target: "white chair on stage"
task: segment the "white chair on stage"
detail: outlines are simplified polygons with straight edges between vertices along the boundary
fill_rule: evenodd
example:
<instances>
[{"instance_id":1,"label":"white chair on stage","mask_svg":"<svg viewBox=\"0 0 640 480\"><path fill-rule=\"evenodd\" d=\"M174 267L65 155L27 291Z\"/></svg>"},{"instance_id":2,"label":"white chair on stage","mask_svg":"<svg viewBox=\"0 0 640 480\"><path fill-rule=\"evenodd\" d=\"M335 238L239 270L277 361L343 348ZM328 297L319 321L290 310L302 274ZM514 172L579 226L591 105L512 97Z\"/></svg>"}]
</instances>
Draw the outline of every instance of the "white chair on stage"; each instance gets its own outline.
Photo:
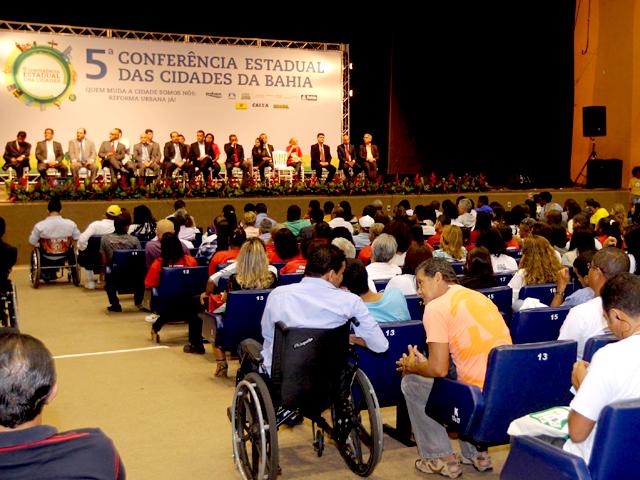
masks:
<instances>
[{"instance_id":1,"label":"white chair on stage","mask_svg":"<svg viewBox=\"0 0 640 480\"><path fill-rule=\"evenodd\" d=\"M273 158L274 168L277 174L279 179L284 179L289 183L293 183L293 174L295 169L291 166L287 166L287 152L282 150L277 150L273 152Z\"/></svg>"}]
</instances>

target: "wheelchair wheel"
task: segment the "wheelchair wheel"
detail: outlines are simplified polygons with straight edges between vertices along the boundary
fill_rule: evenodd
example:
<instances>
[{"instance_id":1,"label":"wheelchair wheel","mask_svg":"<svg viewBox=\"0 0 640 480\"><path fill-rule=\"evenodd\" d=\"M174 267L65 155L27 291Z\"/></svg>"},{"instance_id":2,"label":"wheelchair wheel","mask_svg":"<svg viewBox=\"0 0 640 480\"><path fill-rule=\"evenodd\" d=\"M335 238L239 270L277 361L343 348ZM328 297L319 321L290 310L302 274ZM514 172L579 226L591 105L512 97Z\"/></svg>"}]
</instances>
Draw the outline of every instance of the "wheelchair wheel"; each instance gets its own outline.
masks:
<instances>
[{"instance_id":1,"label":"wheelchair wheel","mask_svg":"<svg viewBox=\"0 0 640 480\"><path fill-rule=\"evenodd\" d=\"M261 479L275 480L278 475L278 454L277 425L274 407L266 383L257 373L250 373L242 380L237 385L231 409L232 434L233 452L237 467L244 479Z\"/></svg>"},{"instance_id":2,"label":"wheelchair wheel","mask_svg":"<svg viewBox=\"0 0 640 480\"><path fill-rule=\"evenodd\" d=\"M39 287L41 279L41 263L40 252L38 248L34 248L31 255L30 264L30 280L32 287L36 289Z\"/></svg>"},{"instance_id":3,"label":"wheelchair wheel","mask_svg":"<svg viewBox=\"0 0 640 480\"><path fill-rule=\"evenodd\" d=\"M69 267L69 274L70 280L74 286L79 286L80 282L80 268L76 263L76 265Z\"/></svg>"},{"instance_id":4,"label":"wheelchair wheel","mask_svg":"<svg viewBox=\"0 0 640 480\"><path fill-rule=\"evenodd\" d=\"M17 297L17 293L15 285L12 285L12 289L7 300L8 322L10 327L14 328L18 328L18 316L17 312L18 310Z\"/></svg>"},{"instance_id":5,"label":"wheelchair wheel","mask_svg":"<svg viewBox=\"0 0 640 480\"><path fill-rule=\"evenodd\" d=\"M351 398L353 413L352 419L353 424L346 440L338 442L338 450L351 470L359 476L368 477L374 470L381 457L383 449L383 430L379 404L373 387L367 376L360 369L356 369L351 388ZM336 425L337 412L334 405L332 411L333 425Z\"/></svg>"}]
</instances>

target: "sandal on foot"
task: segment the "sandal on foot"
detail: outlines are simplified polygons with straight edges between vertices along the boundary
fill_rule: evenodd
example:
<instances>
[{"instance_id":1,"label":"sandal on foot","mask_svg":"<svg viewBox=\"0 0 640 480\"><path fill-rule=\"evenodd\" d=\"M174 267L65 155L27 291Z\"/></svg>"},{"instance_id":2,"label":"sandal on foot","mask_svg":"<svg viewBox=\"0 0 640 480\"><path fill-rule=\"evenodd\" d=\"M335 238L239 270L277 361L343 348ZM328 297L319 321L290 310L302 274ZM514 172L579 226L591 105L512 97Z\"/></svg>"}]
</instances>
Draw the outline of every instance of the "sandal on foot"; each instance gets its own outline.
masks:
<instances>
[{"instance_id":1,"label":"sandal on foot","mask_svg":"<svg viewBox=\"0 0 640 480\"><path fill-rule=\"evenodd\" d=\"M217 360L217 364L215 374L216 377L227 377L228 367L227 361L225 360Z\"/></svg>"},{"instance_id":2,"label":"sandal on foot","mask_svg":"<svg viewBox=\"0 0 640 480\"><path fill-rule=\"evenodd\" d=\"M458 478L462 473L462 469L457 459L452 461L446 462L440 458L435 458L427 459L419 458L415 463L415 468L422 473L433 474L438 474L450 478Z\"/></svg>"},{"instance_id":3,"label":"sandal on foot","mask_svg":"<svg viewBox=\"0 0 640 480\"><path fill-rule=\"evenodd\" d=\"M462 464L471 465L478 471L481 472L488 471L493 469L492 460L488 452L480 452L477 456L473 458L468 458L461 455L457 456Z\"/></svg>"}]
</instances>

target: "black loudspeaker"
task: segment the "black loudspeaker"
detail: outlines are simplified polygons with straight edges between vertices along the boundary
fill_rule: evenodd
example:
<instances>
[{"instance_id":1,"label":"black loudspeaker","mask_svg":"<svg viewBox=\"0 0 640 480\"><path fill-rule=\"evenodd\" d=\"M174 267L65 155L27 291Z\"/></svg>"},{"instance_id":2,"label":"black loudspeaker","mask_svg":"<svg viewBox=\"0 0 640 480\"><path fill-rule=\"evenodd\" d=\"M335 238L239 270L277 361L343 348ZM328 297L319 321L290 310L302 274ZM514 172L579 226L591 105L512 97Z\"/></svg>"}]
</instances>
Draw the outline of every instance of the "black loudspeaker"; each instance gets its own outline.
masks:
<instances>
[{"instance_id":1,"label":"black loudspeaker","mask_svg":"<svg viewBox=\"0 0 640 480\"><path fill-rule=\"evenodd\" d=\"M587 188L604 188L617 189L621 188L622 170L622 160L618 159L596 159L587 161Z\"/></svg>"},{"instance_id":2,"label":"black loudspeaker","mask_svg":"<svg viewBox=\"0 0 640 480\"><path fill-rule=\"evenodd\" d=\"M593 137L606 136L606 106L589 106L587 107L583 107L582 114L583 112L583 137Z\"/></svg>"}]
</instances>

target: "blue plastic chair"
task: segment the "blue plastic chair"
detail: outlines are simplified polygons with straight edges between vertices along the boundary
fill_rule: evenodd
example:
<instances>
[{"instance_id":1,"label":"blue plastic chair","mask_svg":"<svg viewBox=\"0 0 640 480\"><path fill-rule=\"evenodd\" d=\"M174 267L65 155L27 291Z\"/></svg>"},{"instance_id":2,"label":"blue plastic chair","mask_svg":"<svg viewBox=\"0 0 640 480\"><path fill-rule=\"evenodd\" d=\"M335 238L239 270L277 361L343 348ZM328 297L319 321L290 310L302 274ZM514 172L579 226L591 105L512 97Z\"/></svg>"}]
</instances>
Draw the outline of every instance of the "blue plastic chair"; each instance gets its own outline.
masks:
<instances>
[{"instance_id":1,"label":"blue plastic chair","mask_svg":"<svg viewBox=\"0 0 640 480\"><path fill-rule=\"evenodd\" d=\"M451 265L453 268L457 276L458 275L464 274L464 267L465 263L463 262L452 262Z\"/></svg>"},{"instance_id":2,"label":"blue plastic chair","mask_svg":"<svg viewBox=\"0 0 640 480\"><path fill-rule=\"evenodd\" d=\"M640 443L640 399L611 403L603 409L598 419L590 462L588 466L583 459L537 438L528 436L517 436L512 438L510 452L500 476L501 480L558 479L575 480L636 479L640 478L640 462L638 462L637 450Z\"/></svg>"},{"instance_id":3,"label":"blue plastic chair","mask_svg":"<svg viewBox=\"0 0 640 480\"><path fill-rule=\"evenodd\" d=\"M262 290L245 290L228 292L226 307L223 323L223 330L222 341L220 347L223 351L229 351L236 355L238 346L243 339L252 338L262 343L263 339L261 331L261 321L268 296L272 290L270 289Z\"/></svg>"},{"instance_id":4,"label":"blue plastic chair","mask_svg":"<svg viewBox=\"0 0 640 480\"><path fill-rule=\"evenodd\" d=\"M519 299L525 299L530 297L539 299L542 303L546 305L550 305L557 290L557 285L554 283L548 283L550 284L531 285L522 287L519 293ZM568 295L569 291L564 293Z\"/></svg>"},{"instance_id":5,"label":"blue plastic chair","mask_svg":"<svg viewBox=\"0 0 640 480\"><path fill-rule=\"evenodd\" d=\"M515 272L502 272L500 273L496 273L493 275L497 278L496 279L498 286L507 286L513 277Z\"/></svg>"},{"instance_id":6,"label":"blue plastic chair","mask_svg":"<svg viewBox=\"0 0 640 480\"><path fill-rule=\"evenodd\" d=\"M612 334L604 334L591 337L586 342L583 354L583 361L591 362L594 354L601 348L611 343L617 342L619 340Z\"/></svg>"},{"instance_id":7,"label":"blue plastic chair","mask_svg":"<svg viewBox=\"0 0 640 480\"><path fill-rule=\"evenodd\" d=\"M364 371L374 387L380 407L396 406L396 427L383 426L385 432L397 440L407 445L412 445L411 436L411 427L404 399L400 385L402 377L396 370L396 361L406 352L409 344L424 348L426 340L424 326L420 320L410 320L412 321L380 323L380 326L389 343L389 349L383 353L375 353L363 347L356 347L356 352L359 359L359 368Z\"/></svg>"},{"instance_id":8,"label":"blue plastic chair","mask_svg":"<svg viewBox=\"0 0 640 480\"><path fill-rule=\"evenodd\" d=\"M299 283L302 279L304 277L304 273L293 273L291 274L287 274L279 275L278 280L278 286L289 285L295 283Z\"/></svg>"},{"instance_id":9,"label":"blue plastic chair","mask_svg":"<svg viewBox=\"0 0 640 480\"><path fill-rule=\"evenodd\" d=\"M144 281L146 270L146 266L145 251L141 249L132 249L130 250L113 250L112 264L107 266L106 271L110 281L120 294L134 293L138 289L144 288Z\"/></svg>"},{"instance_id":10,"label":"blue plastic chair","mask_svg":"<svg viewBox=\"0 0 640 480\"><path fill-rule=\"evenodd\" d=\"M493 349L489 354L484 387L482 391L476 386L444 378L436 378L424 411L428 416L458 432L460 438L481 446L499 445L509 443L508 427L511 421L529 413L560 405L567 405L570 400L571 375L577 352L577 343L573 341L557 341L529 344L500 346Z\"/></svg>"},{"instance_id":11,"label":"blue plastic chair","mask_svg":"<svg viewBox=\"0 0 640 480\"><path fill-rule=\"evenodd\" d=\"M417 295L409 295L404 297L406 298L408 309L412 320L422 320L424 312L424 303L422 299Z\"/></svg>"},{"instance_id":12,"label":"blue plastic chair","mask_svg":"<svg viewBox=\"0 0 640 480\"><path fill-rule=\"evenodd\" d=\"M273 262L272 265L276 268L278 272L286 265L286 262Z\"/></svg>"},{"instance_id":13,"label":"blue plastic chair","mask_svg":"<svg viewBox=\"0 0 640 480\"><path fill-rule=\"evenodd\" d=\"M376 280L372 280L375 286L377 292L383 291L386 287L390 279L380 279Z\"/></svg>"},{"instance_id":14,"label":"blue plastic chair","mask_svg":"<svg viewBox=\"0 0 640 480\"><path fill-rule=\"evenodd\" d=\"M208 267L201 266L191 267L178 266L176 267L166 267L162 268L160 284L159 287L153 289L151 305L153 310L161 315L175 313L180 313L182 305L205 291L208 278Z\"/></svg>"},{"instance_id":15,"label":"blue plastic chair","mask_svg":"<svg viewBox=\"0 0 640 480\"><path fill-rule=\"evenodd\" d=\"M551 341L558 339L560 329L570 309L569 307L545 307L523 310L514 313L509 326L513 343L516 344Z\"/></svg>"},{"instance_id":16,"label":"blue plastic chair","mask_svg":"<svg viewBox=\"0 0 640 480\"><path fill-rule=\"evenodd\" d=\"M476 290L481 293L491 300L497 306L505 321L509 325L512 313L512 289L507 286L495 287Z\"/></svg>"}]
</instances>

